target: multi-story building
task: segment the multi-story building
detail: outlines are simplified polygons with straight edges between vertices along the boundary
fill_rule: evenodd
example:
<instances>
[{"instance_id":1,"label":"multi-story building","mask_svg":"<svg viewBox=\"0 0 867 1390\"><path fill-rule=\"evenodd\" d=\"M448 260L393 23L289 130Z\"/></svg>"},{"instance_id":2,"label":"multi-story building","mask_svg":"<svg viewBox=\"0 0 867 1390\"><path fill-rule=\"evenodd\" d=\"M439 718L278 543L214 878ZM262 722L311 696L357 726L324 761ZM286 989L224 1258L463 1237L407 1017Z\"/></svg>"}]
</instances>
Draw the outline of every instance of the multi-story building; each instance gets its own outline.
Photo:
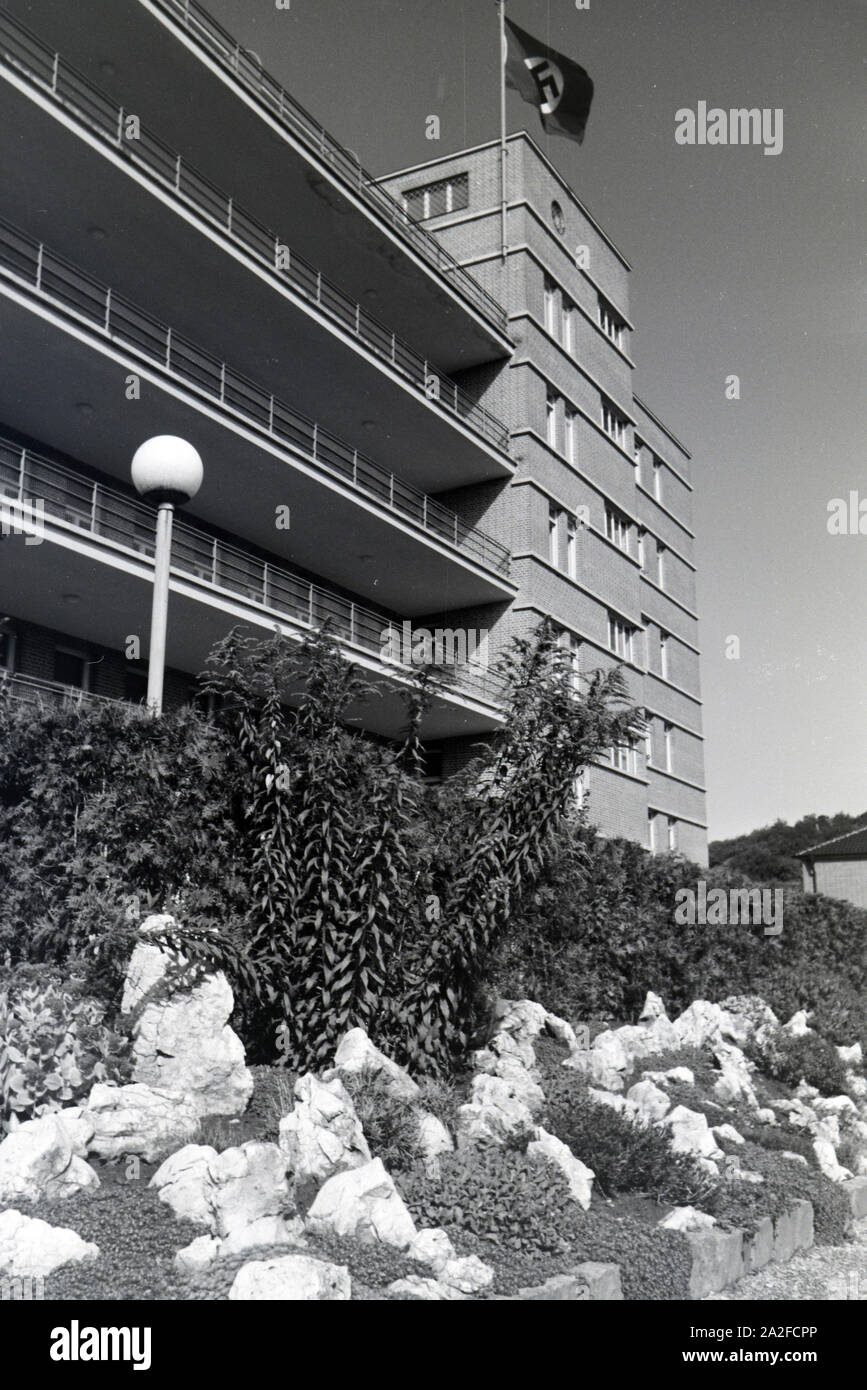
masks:
<instances>
[{"instance_id":1,"label":"multi-story building","mask_svg":"<svg viewBox=\"0 0 867 1390\"><path fill-rule=\"evenodd\" d=\"M237 622L301 637L325 620L382 694L357 720L380 737L399 733L410 666L394 655L394 632L469 633L469 659L449 668L424 725L431 767L448 775L503 718L500 683L490 666L512 637L551 617L580 672L622 661L633 700L649 712L647 743L612 750L586 777L592 817L606 832L703 859L706 853L689 454L632 391L627 262L526 134L509 137L507 255L502 256L498 145L486 145L375 181L195 0L8 0L0 13L0 341L0 489L4 538L0 551L0 659L15 690L82 690L95 697L142 698L153 571L153 513L128 483L131 454L151 434L180 434L205 460L205 484L176 525L171 580L168 698L189 698L211 645Z\"/></svg>"}]
</instances>

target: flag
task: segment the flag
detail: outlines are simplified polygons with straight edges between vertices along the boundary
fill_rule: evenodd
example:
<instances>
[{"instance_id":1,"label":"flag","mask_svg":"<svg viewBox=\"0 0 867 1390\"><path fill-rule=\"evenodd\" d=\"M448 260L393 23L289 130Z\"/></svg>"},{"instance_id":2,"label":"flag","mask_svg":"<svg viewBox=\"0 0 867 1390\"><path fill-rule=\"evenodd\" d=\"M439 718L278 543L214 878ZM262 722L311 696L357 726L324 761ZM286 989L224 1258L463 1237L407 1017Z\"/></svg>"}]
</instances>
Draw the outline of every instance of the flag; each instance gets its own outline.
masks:
<instances>
[{"instance_id":1,"label":"flag","mask_svg":"<svg viewBox=\"0 0 867 1390\"><path fill-rule=\"evenodd\" d=\"M582 144L594 90L592 81L583 67L539 41L510 21L505 19L506 39L505 70L507 84L519 93L524 101L538 108L545 132L563 134Z\"/></svg>"}]
</instances>

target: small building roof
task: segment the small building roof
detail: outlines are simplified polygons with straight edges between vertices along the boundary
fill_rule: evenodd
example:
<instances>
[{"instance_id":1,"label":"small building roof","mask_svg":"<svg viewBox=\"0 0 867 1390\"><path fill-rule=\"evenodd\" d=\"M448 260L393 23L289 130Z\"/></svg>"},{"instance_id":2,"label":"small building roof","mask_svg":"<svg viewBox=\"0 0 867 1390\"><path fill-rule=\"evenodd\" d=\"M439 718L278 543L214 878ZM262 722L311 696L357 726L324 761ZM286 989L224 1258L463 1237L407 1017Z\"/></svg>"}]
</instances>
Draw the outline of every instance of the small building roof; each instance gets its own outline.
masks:
<instances>
[{"instance_id":1,"label":"small building roof","mask_svg":"<svg viewBox=\"0 0 867 1390\"><path fill-rule=\"evenodd\" d=\"M806 858L867 857L867 824L800 852L795 857Z\"/></svg>"}]
</instances>

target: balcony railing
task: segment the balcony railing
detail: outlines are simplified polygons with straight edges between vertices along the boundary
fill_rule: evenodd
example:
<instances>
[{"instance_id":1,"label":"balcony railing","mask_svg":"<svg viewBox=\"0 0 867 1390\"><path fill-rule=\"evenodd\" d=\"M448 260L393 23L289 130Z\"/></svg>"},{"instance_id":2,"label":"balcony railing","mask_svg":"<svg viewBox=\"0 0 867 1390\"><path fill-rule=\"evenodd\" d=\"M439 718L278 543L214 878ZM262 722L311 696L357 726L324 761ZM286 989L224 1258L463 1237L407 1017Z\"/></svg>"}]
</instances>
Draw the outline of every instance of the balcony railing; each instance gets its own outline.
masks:
<instances>
[{"instance_id":1,"label":"balcony railing","mask_svg":"<svg viewBox=\"0 0 867 1390\"><path fill-rule=\"evenodd\" d=\"M180 334L0 218L0 268L111 341L124 344L140 356L212 400L275 441L446 544L467 552L493 572L508 578L511 557L507 548L475 527L466 525L455 513L386 470Z\"/></svg>"},{"instance_id":2,"label":"balcony railing","mask_svg":"<svg viewBox=\"0 0 867 1390\"><path fill-rule=\"evenodd\" d=\"M0 667L0 695L36 708L124 703L116 698L98 694L80 688L38 678L16 674ZM132 706L138 708L145 709L140 706Z\"/></svg>"},{"instance_id":3,"label":"balcony railing","mask_svg":"<svg viewBox=\"0 0 867 1390\"><path fill-rule=\"evenodd\" d=\"M171 197L188 204L223 235L228 235L268 270L410 382L424 398L445 408L497 449L509 453L509 434L505 425L319 272L310 262L293 251L276 232L271 231L140 123L134 140L124 138L126 112L6 12L0 8L0 49L3 59L55 99L70 114L136 166L147 171Z\"/></svg>"},{"instance_id":4,"label":"balcony railing","mask_svg":"<svg viewBox=\"0 0 867 1390\"><path fill-rule=\"evenodd\" d=\"M363 168L357 158L340 144L264 69L251 52L245 49L195 0L154 0L155 4L184 28L188 36L262 104L270 116L336 174L348 189L368 205L429 264L441 274L504 336L508 331L505 310L445 249L430 233L410 220L405 211Z\"/></svg>"},{"instance_id":5,"label":"balcony railing","mask_svg":"<svg viewBox=\"0 0 867 1390\"><path fill-rule=\"evenodd\" d=\"M380 657L389 630L397 626L397 619L368 608L313 583L289 569L242 550L180 519L175 523L172 548L172 570L222 592L243 598L275 616L314 631L327 622L336 638ZM148 505L13 443L0 438L0 498L7 499L19 524L25 516L54 518L87 534L153 560L155 513ZM444 683L493 704L503 695L499 674L468 662L443 668ZM410 668L389 661L382 665L396 674L408 675Z\"/></svg>"}]
</instances>

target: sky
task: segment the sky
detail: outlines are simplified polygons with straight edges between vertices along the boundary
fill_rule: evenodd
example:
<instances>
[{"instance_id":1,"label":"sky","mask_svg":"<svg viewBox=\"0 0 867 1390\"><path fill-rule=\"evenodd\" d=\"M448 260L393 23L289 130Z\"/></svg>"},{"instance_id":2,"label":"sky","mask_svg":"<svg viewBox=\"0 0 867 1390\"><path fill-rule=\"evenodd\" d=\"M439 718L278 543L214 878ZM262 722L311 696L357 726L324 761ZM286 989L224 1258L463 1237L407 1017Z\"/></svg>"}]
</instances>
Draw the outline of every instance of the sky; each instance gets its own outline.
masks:
<instances>
[{"instance_id":1,"label":"sky","mask_svg":"<svg viewBox=\"0 0 867 1390\"><path fill-rule=\"evenodd\" d=\"M867 670L864 575L867 568L867 283L863 242L867 216L867 0L595 0L579 11L574 0L507 0L508 17L586 67L596 87L584 145L543 133L536 112L508 92L507 128L528 130L633 265L630 294L636 391L693 453L710 838L721 838L810 813L867 813ZM497 136L499 127L498 17L493 0L288 0L203 0L207 7L375 176ZM783 148L775 157L758 146L687 146L675 142L676 111L707 106L783 109ZM855 493L864 507L864 534L830 535L828 503ZM441 143L425 140L425 117L440 115ZM740 400L726 399L726 377L740 378Z\"/></svg>"}]
</instances>

